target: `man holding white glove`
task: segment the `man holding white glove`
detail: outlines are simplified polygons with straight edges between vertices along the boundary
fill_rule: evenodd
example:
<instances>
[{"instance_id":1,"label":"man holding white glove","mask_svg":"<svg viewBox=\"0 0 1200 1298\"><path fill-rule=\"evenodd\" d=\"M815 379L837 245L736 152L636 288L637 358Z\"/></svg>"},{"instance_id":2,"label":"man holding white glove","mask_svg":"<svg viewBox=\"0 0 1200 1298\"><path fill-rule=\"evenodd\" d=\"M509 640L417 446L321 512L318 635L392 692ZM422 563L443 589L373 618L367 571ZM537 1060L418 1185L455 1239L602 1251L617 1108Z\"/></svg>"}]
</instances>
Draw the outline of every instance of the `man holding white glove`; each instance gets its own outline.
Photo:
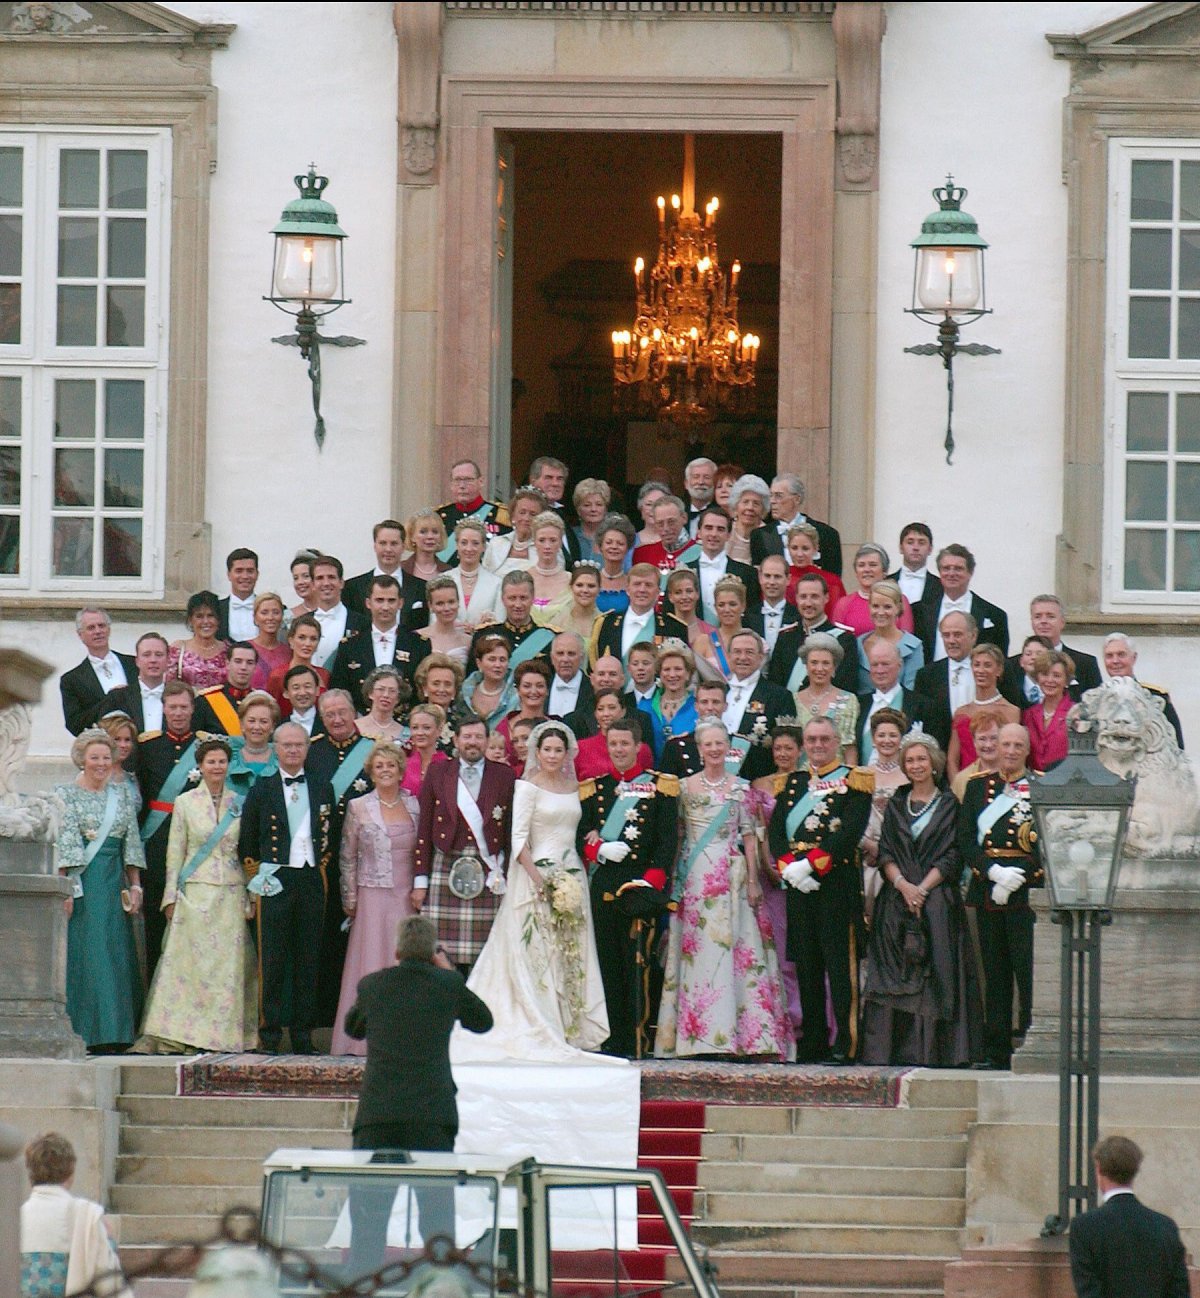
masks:
<instances>
[{"instance_id":1,"label":"man holding white glove","mask_svg":"<svg viewBox=\"0 0 1200 1298\"><path fill-rule=\"evenodd\" d=\"M1010 723L1000 729L998 744L1000 771L979 773L967 783L960 812L958 838L960 854L972 873L966 903L975 908L985 977L985 1061L980 1067L1009 1069L1013 1050L1013 989L1015 984L1019 1003L1017 1036L1022 1038L1031 1021L1034 915L1029 903L1029 887L1041 885L1043 877L1032 820L1026 764L1029 748L1028 734L1022 726Z\"/></svg>"},{"instance_id":2,"label":"man holding white glove","mask_svg":"<svg viewBox=\"0 0 1200 1298\"><path fill-rule=\"evenodd\" d=\"M638 959L647 931L652 938L658 923L656 911L666 910L676 851L679 781L676 776L643 770L636 759L642 732L637 718L619 718L611 723L606 735L610 765L609 772L580 784L581 816L577 833L578 853L589 866L593 926L610 1027L610 1037L602 1049L607 1053L633 1058L638 1052L640 1025L654 1023L662 979L650 979L649 1004L645 1004ZM621 896L633 889L650 890L635 910L629 909L633 898ZM635 913L642 921L638 936L630 916ZM642 1040L642 1054L653 1044Z\"/></svg>"},{"instance_id":3,"label":"man holding white glove","mask_svg":"<svg viewBox=\"0 0 1200 1298\"><path fill-rule=\"evenodd\" d=\"M840 759L840 739L828 717L815 717L805 725L803 742L809 769L777 777L776 802L769 829L769 848L785 888L787 907L787 956L796 966L803 1016L802 1037L797 1046L797 1062L847 1062L856 1055L858 1041L855 1003L858 980L858 952L862 949L863 897L857 850L870 816L874 778L869 770L847 767ZM838 1030L831 1049L825 1025L825 977L827 974Z\"/></svg>"}]
</instances>

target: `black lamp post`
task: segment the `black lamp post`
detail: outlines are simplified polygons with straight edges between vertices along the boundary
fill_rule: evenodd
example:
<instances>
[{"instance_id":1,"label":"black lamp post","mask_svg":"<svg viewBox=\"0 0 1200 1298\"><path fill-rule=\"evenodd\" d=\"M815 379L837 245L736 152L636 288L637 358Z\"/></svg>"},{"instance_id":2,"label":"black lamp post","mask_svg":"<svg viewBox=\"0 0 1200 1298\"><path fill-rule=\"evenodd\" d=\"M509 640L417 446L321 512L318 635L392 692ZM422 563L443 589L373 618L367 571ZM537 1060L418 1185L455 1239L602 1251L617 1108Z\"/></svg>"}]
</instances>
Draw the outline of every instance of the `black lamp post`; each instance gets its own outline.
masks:
<instances>
[{"instance_id":1,"label":"black lamp post","mask_svg":"<svg viewBox=\"0 0 1200 1298\"><path fill-rule=\"evenodd\" d=\"M1062 927L1060 1005L1058 1210L1045 1221L1043 1237L1065 1233L1073 1216L1096 1205L1096 1184L1090 1153L1098 1137L1100 1060L1101 929L1112 921L1111 911L1137 778L1123 778L1107 770L1096 756L1094 731L1069 726L1069 756L1041 777L1031 780L1030 797L1050 898L1051 920Z\"/></svg>"},{"instance_id":2,"label":"black lamp post","mask_svg":"<svg viewBox=\"0 0 1200 1298\"><path fill-rule=\"evenodd\" d=\"M954 394L953 361L956 354L981 355L999 354L999 349L983 344L959 342L960 327L991 313L986 304L984 254L988 245L979 233L976 219L960 209L967 190L954 186L952 176L947 176L946 185L932 191L940 209L926 217L919 235L911 244L915 251L912 303L906 312L938 327L938 342L904 348L908 354L941 355L947 375L948 409L945 445L947 464L951 463L954 446L952 427Z\"/></svg>"},{"instance_id":3,"label":"black lamp post","mask_svg":"<svg viewBox=\"0 0 1200 1298\"><path fill-rule=\"evenodd\" d=\"M273 343L298 346L302 357L308 364L315 418L314 437L321 448L327 431L320 410L321 386L320 345L361 346L365 340L344 336L321 336L318 331L320 319L351 301L340 296L344 280L344 241L347 236L338 223L336 209L321 196L329 182L327 177L319 176L311 163L307 173L293 178L301 196L287 204L272 232L275 240L271 292L264 298L296 318L296 334L272 338Z\"/></svg>"}]
</instances>

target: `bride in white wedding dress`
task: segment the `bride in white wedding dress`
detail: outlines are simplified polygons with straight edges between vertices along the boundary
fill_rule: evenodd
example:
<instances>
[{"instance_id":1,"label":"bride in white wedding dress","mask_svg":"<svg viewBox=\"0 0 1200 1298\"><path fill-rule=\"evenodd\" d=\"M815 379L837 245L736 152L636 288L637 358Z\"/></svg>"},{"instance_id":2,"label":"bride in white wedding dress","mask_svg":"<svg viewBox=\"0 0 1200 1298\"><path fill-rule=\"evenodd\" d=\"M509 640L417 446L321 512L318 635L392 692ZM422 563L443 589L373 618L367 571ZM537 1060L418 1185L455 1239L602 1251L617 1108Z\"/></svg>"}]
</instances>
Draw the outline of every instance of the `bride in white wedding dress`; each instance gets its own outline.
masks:
<instances>
[{"instance_id":1,"label":"bride in white wedding dress","mask_svg":"<svg viewBox=\"0 0 1200 1298\"><path fill-rule=\"evenodd\" d=\"M495 1026L483 1035L454 1031L450 1057L456 1062L514 1060L535 1062L612 1063L609 1057L591 1054L610 1036L603 987L595 950L587 875L574 844L581 811L574 769L575 737L560 721L546 721L530 734L525 775L515 786L507 889L480 957L467 985L490 1006Z\"/></svg>"}]
</instances>

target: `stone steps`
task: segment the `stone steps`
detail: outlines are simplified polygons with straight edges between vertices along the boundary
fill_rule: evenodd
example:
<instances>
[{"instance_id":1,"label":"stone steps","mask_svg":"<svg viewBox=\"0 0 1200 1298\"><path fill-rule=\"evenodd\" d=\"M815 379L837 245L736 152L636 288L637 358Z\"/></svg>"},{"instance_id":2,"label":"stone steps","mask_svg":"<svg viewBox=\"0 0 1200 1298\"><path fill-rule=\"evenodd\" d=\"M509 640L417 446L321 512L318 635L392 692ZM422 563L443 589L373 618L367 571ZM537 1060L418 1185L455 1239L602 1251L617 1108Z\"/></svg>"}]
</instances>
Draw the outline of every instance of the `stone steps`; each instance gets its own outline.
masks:
<instances>
[{"instance_id":1,"label":"stone steps","mask_svg":"<svg viewBox=\"0 0 1200 1298\"><path fill-rule=\"evenodd\" d=\"M692 1225L692 1235L698 1243L727 1252L745 1250L784 1253L806 1253L899 1254L947 1260L960 1254L961 1228L954 1226L890 1226L843 1222L838 1224L781 1225L750 1221L697 1221Z\"/></svg>"},{"instance_id":2,"label":"stone steps","mask_svg":"<svg viewBox=\"0 0 1200 1298\"><path fill-rule=\"evenodd\" d=\"M898 1226L962 1226L966 1207L963 1198L932 1197L920 1195L850 1195L834 1192L815 1193L811 1192L770 1193L706 1191L702 1198L703 1219L715 1222L738 1221L768 1225L857 1223L865 1225Z\"/></svg>"},{"instance_id":3,"label":"stone steps","mask_svg":"<svg viewBox=\"0 0 1200 1298\"><path fill-rule=\"evenodd\" d=\"M350 1127L322 1129L266 1126L261 1128L214 1126L192 1128L172 1125L143 1126L126 1124L121 1131L121 1152L128 1155L201 1156L236 1158L240 1156L264 1158L278 1148L297 1147L349 1149L351 1144Z\"/></svg>"},{"instance_id":4,"label":"stone steps","mask_svg":"<svg viewBox=\"0 0 1200 1298\"><path fill-rule=\"evenodd\" d=\"M712 1162L705 1170L704 1181L711 1191L739 1191L805 1193L829 1193L892 1196L918 1195L961 1199L965 1192L965 1169L961 1167L923 1166L814 1163L801 1164L734 1162ZM881 1142L880 1154L890 1152L895 1142Z\"/></svg>"},{"instance_id":5,"label":"stone steps","mask_svg":"<svg viewBox=\"0 0 1200 1298\"><path fill-rule=\"evenodd\" d=\"M964 1136L975 1110L960 1107L900 1108L765 1106L750 1108L726 1105L710 1105L706 1113L708 1128L713 1134L737 1134L745 1137L772 1136L772 1148L798 1152L807 1136L850 1136L857 1137L903 1135L907 1138ZM903 1115L903 1123L896 1123L897 1115Z\"/></svg>"},{"instance_id":6,"label":"stone steps","mask_svg":"<svg viewBox=\"0 0 1200 1298\"><path fill-rule=\"evenodd\" d=\"M703 1137L702 1152L707 1165L742 1164L761 1166L879 1166L884 1165L931 1168L964 1168L967 1144L965 1135L919 1139L882 1135L873 1136L809 1137L785 1147L782 1143L787 1138L756 1135L713 1134Z\"/></svg>"},{"instance_id":7,"label":"stone steps","mask_svg":"<svg viewBox=\"0 0 1200 1298\"><path fill-rule=\"evenodd\" d=\"M266 1127L316 1131L349 1129L358 1101L343 1099L197 1098L166 1096L122 1095L116 1105L128 1122L141 1126L187 1126L196 1128L210 1126L259 1128Z\"/></svg>"}]
</instances>

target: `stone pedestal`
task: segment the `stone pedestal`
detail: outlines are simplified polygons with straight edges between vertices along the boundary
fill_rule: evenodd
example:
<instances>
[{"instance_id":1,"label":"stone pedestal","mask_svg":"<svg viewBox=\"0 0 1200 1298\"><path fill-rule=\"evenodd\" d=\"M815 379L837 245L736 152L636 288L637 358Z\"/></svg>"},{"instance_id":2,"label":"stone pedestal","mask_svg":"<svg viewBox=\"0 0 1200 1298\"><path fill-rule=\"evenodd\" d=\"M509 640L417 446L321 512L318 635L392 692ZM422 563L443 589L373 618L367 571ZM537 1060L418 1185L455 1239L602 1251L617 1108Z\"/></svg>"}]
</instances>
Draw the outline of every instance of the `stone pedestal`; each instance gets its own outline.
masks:
<instances>
[{"instance_id":1,"label":"stone pedestal","mask_svg":"<svg viewBox=\"0 0 1200 1298\"><path fill-rule=\"evenodd\" d=\"M1127 860L1121 865L1112 924L1103 930L1101 957L1101 1075L1200 1076L1200 859L1180 860ZM1045 890L1036 890L1034 900L1038 921L1036 927L1033 1024L1023 1048L1014 1055L1013 1069L1017 1073L1057 1074L1059 1050L1059 1004L1062 927L1051 923Z\"/></svg>"},{"instance_id":2,"label":"stone pedestal","mask_svg":"<svg viewBox=\"0 0 1200 1298\"><path fill-rule=\"evenodd\" d=\"M63 903L72 891L69 882L56 873L54 844L0 838L0 948L6 955L0 963L0 1056L77 1059L85 1055L84 1043L72 1030L66 1011L66 932L68 920Z\"/></svg>"},{"instance_id":3,"label":"stone pedestal","mask_svg":"<svg viewBox=\"0 0 1200 1298\"><path fill-rule=\"evenodd\" d=\"M0 1294L17 1294L20 1290L19 1208L24 1196L24 1179L21 1159L24 1143L19 1130L0 1123Z\"/></svg>"},{"instance_id":4,"label":"stone pedestal","mask_svg":"<svg viewBox=\"0 0 1200 1298\"><path fill-rule=\"evenodd\" d=\"M966 1248L960 1260L946 1265L943 1290L945 1298L1074 1298L1075 1292L1071 1278L1067 1238L1037 1239L1004 1247ZM1200 1272L1190 1266L1189 1275L1191 1294L1200 1298Z\"/></svg>"}]
</instances>

